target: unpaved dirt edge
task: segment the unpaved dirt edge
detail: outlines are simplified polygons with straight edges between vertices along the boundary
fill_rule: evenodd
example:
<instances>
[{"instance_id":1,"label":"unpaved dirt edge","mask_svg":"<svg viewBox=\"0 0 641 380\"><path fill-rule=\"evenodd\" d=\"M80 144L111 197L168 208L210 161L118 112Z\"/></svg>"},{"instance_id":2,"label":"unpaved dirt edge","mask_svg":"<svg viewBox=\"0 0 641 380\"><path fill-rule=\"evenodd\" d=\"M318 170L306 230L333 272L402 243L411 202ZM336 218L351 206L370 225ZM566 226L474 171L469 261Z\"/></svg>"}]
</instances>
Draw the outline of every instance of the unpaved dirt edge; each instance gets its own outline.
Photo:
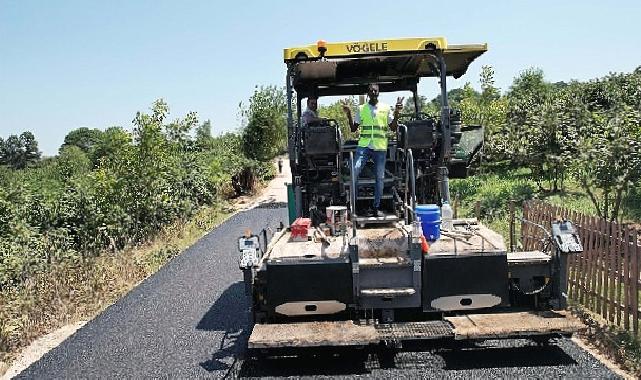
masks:
<instances>
[{"instance_id":1,"label":"unpaved dirt edge","mask_svg":"<svg viewBox=\"0 0 641 380\"><path fill-rule=\"evenodd\" d=\"M600 352L599 348L593 345L582 337L571 337L572 341L595 358L602 363L609 369L618 375L625 379L635 379L638 378L631 374L626 371L618 364L614 361Z\"/></svg>"},{"instance_id":2,"label":"unpaved dirt edge","mask_svg":"<svg viewBox=\"0 0 641 380\"><path fill-rule=\"evenodd\" d=\"M88 322L86 321L80 321L75 323L67 325L37 339L23 350L20 355L12 364L12 365L4 375L0 379L7 380L17 375L32 364L37 361L50 350L56 347Z\"/></svg>"}]
</instances>

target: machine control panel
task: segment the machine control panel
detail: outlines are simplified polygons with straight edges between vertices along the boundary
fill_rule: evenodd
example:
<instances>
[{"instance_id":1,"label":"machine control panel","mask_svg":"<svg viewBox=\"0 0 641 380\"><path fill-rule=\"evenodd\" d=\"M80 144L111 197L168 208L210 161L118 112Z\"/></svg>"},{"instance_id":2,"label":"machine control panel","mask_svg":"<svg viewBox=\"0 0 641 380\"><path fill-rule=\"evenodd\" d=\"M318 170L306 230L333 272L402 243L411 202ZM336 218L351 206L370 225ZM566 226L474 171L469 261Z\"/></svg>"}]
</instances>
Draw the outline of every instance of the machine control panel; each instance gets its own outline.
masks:
<instances>
[{"instance_id":1,"label":"machine control panel","mask_svg":"<svg viewBox=\"0 0 641 380\"><path fill-rule=\"evenodd\" d=\"M258 236L253 235L248 237L240 237L238 240L238 247L241 254L239 261L239 269L248 269L258 264L260 257L260 242Z\"/></svg>"},{"instance_id":2,"label":"machine control panel","mask_svg":"<svg viewBox=\"0 0 641 380\"><path fill-rule=\"evenodd\" d=\"M565 254L583 252L583 247L580 238L573 224L568 221L554 221L552 224L552 234L555 242L561 252Z\"/></svg>"}]
</instances>

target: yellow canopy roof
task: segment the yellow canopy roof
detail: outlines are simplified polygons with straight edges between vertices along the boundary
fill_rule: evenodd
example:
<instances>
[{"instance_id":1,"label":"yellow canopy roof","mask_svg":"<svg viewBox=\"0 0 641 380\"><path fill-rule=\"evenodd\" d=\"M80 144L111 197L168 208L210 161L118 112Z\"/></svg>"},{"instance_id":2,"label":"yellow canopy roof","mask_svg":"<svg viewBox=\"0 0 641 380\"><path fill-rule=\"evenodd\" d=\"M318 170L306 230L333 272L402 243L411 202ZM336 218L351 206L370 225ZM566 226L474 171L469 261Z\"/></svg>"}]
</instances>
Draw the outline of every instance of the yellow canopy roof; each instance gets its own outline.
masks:
<instances>
[{"instance_id":1,"label":"yellow canopy roof","mask_svg":"<svg viewBox=\"0 0 641 380\"><path fill-rule=\"evenodd\" d=\"M342 42L328 42L323 44L327 50L324 57L330 58L368 56L385 55L390 53L407 52L423 52L428 48L441 50L447 48L447 40L443 37L422 38L410 38L360 41ZM316 58L321 57L318 48L319 43L300 47L288 48L284 49L284 60L287 61Z\"/></svg>"},{"instance_id":2,"label":"yellow canopy roof","mask_svg":"<svg viewBox=\"0 0 641 380\"><path fill-rule=\"evenodd\" d=\"M315 94L319 96L356 94L361 93L368 83L379 83L381 91L412 90L421 77L431 77L438 76L438 71L435 65L435 53L442 54L445 60L447 75L457 78L465 74L469 65L479 56L487 51L487 44L450 45L443 36L432 38L411 38L331 43L322 43L284 50L285 63L294 64L294 86L301 95ZM325 60L320 60L321 54L318 47L326 47Z\"/></svg>"}]
</instances>

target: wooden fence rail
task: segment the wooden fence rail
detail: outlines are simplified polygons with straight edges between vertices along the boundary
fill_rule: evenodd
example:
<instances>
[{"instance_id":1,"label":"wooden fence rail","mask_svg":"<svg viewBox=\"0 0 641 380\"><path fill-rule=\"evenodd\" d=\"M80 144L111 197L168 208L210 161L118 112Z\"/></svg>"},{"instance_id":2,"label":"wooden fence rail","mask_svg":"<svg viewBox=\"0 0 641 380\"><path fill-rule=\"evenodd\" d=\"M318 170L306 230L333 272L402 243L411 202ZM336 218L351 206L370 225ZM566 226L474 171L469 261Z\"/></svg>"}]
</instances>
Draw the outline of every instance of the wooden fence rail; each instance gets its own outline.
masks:
<instances>
[{"instance_id":1,"label":"wooden fence rail","mask_svg":"<svg viewBox=\"0 0 641 380\"><path fill-rule=\"evenodd\" d=\"M626 226L600 218L582 214L538 200L531 200L523 203L523 219L540 225L550 230L552 221L560 218L572 221L576 227L581 238L584 249L583 253L572 255L569 262L568 277L569 283L568 298L599 314L605 319L638 335L639 329L640 268L639 258L641 247L639 232ZM542 250L550 243L543 229L529 223L521 222L521 243L524 250Z\"/></svg>"}]
</instances>

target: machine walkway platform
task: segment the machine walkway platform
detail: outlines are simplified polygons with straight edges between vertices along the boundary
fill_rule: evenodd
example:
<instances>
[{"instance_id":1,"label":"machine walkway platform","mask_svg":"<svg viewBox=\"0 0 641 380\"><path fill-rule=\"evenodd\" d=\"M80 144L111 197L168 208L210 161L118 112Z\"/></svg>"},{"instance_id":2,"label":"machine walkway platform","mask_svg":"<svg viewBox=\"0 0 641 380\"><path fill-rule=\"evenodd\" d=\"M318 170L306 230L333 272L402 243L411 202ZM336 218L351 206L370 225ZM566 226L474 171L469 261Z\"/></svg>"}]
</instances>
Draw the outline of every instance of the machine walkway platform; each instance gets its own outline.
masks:
<instances>
[{"instance_id":1,"label":"machine walkway platform","mask_svg":"<svg viewBox=\"0 0 641 380\"><path fill-rule=\"evenodd\" d=\"M400 322L388 324L357 324L352 321L322 322L305 322L282 324L271 324L255 325L248 342L248 348L253 349L322 347L327 346L366 346L387 341L408 341L441 339L466 340L498 339L519 337L523 338L554 334L569 335L585 328L581 321L566 311L521 312L472 314L448 317L443 320L412 322Z\"/></svg>"}]
</instances>

